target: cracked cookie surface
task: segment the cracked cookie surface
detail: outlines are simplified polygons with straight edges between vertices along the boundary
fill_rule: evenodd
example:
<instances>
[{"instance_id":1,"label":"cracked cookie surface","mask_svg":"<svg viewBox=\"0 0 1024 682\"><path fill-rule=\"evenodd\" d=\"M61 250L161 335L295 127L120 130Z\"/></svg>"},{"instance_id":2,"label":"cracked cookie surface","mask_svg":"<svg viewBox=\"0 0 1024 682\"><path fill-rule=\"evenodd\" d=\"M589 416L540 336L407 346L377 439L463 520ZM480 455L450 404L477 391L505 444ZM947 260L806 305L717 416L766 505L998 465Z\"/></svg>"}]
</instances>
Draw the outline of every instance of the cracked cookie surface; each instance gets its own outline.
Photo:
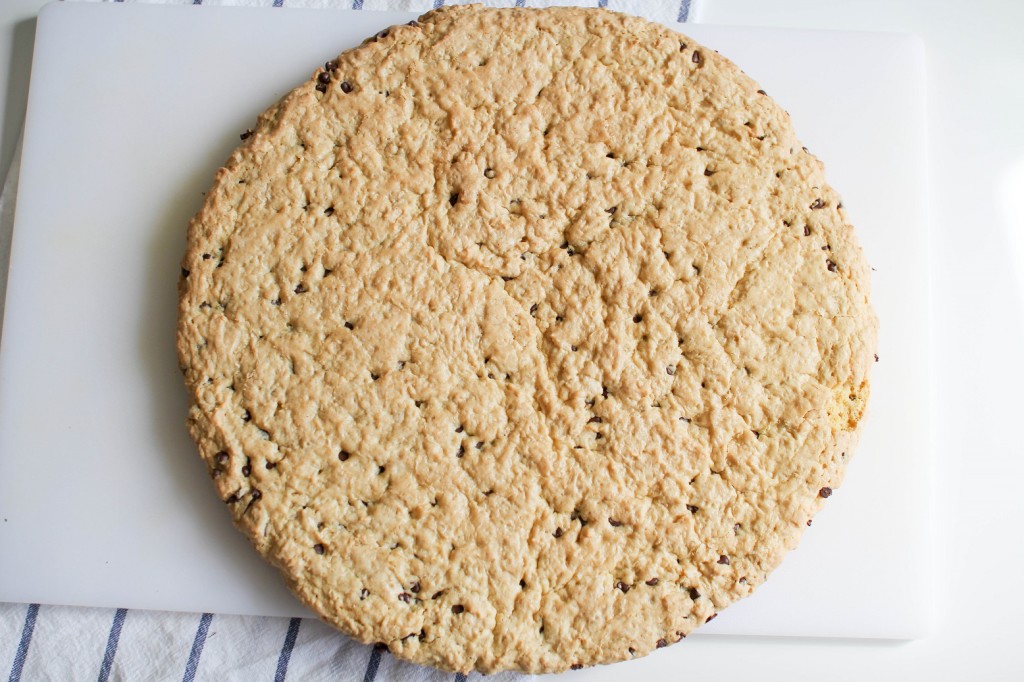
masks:
<instances>
[{"instance_id":1,"label":"cracked cookie surface","mask_svg":"<svg viewBox=\"0 0 1024 682\"><path fill-rule=\"evenodd\" d=\"M364 642L383 642L400 657L449 670L549 672L637 657L678 640L763 583L841 480L866 405L877 323L868 301L869 270L837 194L826 183L821 163L800 146L784 111L727 59L662 26L612 12L580 9L506 10L454 7L428 13L416 24L392 28L331 61L262 116L221 170L189 229L180 285L178 352L192 400L188 427L236 524L283 574L294 593L327 621Z\"/></svg>"}]
</instances>

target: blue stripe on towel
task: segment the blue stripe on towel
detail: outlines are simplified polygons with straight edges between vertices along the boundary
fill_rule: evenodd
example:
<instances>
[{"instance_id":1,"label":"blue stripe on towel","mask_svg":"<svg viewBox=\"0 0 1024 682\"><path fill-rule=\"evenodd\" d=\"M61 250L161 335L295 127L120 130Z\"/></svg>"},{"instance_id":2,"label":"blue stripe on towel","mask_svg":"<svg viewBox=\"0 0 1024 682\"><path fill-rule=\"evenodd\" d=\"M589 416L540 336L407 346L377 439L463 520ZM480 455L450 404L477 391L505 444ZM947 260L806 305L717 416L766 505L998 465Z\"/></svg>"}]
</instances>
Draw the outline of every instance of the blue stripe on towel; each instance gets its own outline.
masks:
<instances>
[{"instance_id":1,"label":"blue stripe on towel","mask_svg":"<svg viewBox=\"0 0 1024 682\"><path fill-rule=\"evenodd\" d=\"M374 682L381 660L383 652L386 648L382 645L375 645L372 650L370 658L364 675L363 682Z\"/></svg>"},{"instance_id":2,"label":"blue stripe on towel","mask_svg":"<svg viewBox=\"0 0 1024 682\"><path fill-rule=\"evenodd\" d=\"M688 15L690 10L691 0L681 0L677 20L677 22L686 22L688 19Z\"/></svg>"},{"instance_id":3,"label":"blue stripe on towel","mask_svg":"<svg viewBox=\"0 0 1024 682\"><path fill-rule=\"evenodd\" d=\"M213 616L211 613L203 613L201 617L186 665L183 677L183 682L193 682L197 671L201 656Z\"/></svg>"},{"instance_id":4,"label":"blue stripe on towel","mask_svg":"<svg viewBox=\"0 0 1024 682\"><path fill-rule=\"evenodd\" d=\"M108 637L103 659L98 676L98 682L107 682L109 677L117 650L122 627L128 610L124 608L120 608L116 610Z\"/></svg>"},{"instance_id":5,"label":"blue stripe on towel","mask_svg":"<svg viewBox=\"0 0 1024 682\"><path fill-rule=\"evenodd\" d=\"M16 651L9 678L9 682L19 682L20 680L25 661L27 657L39 609L39 604L29 604L18 647Z\"/></svg>"},{"instance_id":6,"label":"blue stripe on towel","mask_svg":"<svg viewBox=\"0 0 1024 682\"><path fill-rule=\"evenodd\" d=\"M287 674L287 670L290 658L295 645L301 622L301 618L295 617L290 620L284 644L279 657L275 677L275 682L284 682Z\"/></svg>"},{"instance_id":7,"label":"blue stripe on towel","mask_svg":"<svg viewBox=\"0 0 1024 682\"><path fill-rule=\"evenodd\" d=\"M363 8L363 0L354 0L353 3L352 9L357 10L362 10Z\"/></svg>"}]
</instances>

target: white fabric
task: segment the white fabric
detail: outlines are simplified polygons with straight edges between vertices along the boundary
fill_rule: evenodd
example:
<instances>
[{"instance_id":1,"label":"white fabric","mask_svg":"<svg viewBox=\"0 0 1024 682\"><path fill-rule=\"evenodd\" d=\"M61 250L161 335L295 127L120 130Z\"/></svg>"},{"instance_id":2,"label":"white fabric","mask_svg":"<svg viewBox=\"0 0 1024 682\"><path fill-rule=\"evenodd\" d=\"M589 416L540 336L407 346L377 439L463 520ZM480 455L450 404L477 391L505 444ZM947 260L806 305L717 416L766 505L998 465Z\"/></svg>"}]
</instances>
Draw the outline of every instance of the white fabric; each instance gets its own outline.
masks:
<instances>
[{"instance_id":1,"label":"white fabric","mask_svg":"<svg viewBox=\"0 0 1024 682\"><path fill-rule=\"evenodd\" d=\"M466 679L461 675L453 675L403 662L378 649L355 642L317 620L157 612L120 609L0 603L0 679L7 674L9 682L44 680L216 680L342 680L426 682ZM554 5L605 6L665 23L686 21L696 0L472 0L491 6L543 6ZM436 0L170 0L123 0L157 4L187 4L423 11L445 3ZM0 305L4 301L21 153L20 141L0 195ZM497 682L534 679L529 676L503 674L486 677ZM76 0L115 2L122 0Z\"/></svg>"}]
</instances>

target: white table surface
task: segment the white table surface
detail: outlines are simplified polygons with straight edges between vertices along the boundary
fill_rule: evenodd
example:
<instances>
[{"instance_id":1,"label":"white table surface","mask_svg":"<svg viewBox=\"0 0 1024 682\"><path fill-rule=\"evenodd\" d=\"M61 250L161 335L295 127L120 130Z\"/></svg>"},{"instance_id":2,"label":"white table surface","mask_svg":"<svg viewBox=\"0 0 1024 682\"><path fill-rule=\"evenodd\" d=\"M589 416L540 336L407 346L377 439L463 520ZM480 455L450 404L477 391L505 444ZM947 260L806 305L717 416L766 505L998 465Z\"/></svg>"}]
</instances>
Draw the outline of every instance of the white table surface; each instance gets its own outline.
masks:
<instances>
[{"instance_id":1,"label":"white table surface","mask_svg":"<svg viewBox=\"0 0 1024 682\"><path fill-rule=\"evenodd\" d=\"M950 0L705 0L693 3L696 22L792 27L911 31L923 36L928 51L933 230L933 322L934 328L937 522L935 620L931 636L906 643L782 638L702 637L686 643L686 678L782 680L815 679L846 680L1011 680L1024 679L1024 660L1019 643L1024 594L1017 585L1024 570L1024 536L1018 524L1024 513L1024 497L1015 484L1024 479L1024 441L1018 437L1024 366L1017 358L1024 344L1024 57L1019 27L1024 26L1024 2L990 0L969 3ZM1 0L0 5L0 131L0 170L5 174L24 115L35 15L46 0ZM632 666L630 675L645 675L644 660ZM0 255L4 255L9 235L0 235ZM605 679L615 679L615 667L605 670ZM0 262L0 281L6 277L6 262Z\"/></svg>"}]
</instances>

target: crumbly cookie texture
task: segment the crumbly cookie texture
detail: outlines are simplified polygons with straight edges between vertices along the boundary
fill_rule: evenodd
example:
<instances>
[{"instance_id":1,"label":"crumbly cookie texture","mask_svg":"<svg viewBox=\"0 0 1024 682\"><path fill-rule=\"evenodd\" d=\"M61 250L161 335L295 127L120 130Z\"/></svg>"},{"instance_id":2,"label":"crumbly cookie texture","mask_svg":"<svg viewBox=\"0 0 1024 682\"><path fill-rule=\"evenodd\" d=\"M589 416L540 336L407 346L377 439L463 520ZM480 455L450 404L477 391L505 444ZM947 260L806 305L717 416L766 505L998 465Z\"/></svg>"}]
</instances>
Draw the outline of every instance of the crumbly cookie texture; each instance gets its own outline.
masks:
<instances>
[{"instance_id":1,"label":"crumbly cookie texture","mask_svg":"<svg viewBox=\"0 0 1024 682\"><path fill-rule=\"evenodd\" d=\"M364 642L384 642L396 656L448 670L547 672L638 657L682 638L764 581L841 480L865 407L878 326L868 301L869 270L836 193L826 184L822 163L800 146L784 111L727 59L664 27L614 12L581 9L503 10L452 6L386 31L330 62L263 115L222 169L189 229L180 285L178 352L192 400L187 425L236 524L283 573L292 590L323 619Z\"/></svg>"}]
</instances>

